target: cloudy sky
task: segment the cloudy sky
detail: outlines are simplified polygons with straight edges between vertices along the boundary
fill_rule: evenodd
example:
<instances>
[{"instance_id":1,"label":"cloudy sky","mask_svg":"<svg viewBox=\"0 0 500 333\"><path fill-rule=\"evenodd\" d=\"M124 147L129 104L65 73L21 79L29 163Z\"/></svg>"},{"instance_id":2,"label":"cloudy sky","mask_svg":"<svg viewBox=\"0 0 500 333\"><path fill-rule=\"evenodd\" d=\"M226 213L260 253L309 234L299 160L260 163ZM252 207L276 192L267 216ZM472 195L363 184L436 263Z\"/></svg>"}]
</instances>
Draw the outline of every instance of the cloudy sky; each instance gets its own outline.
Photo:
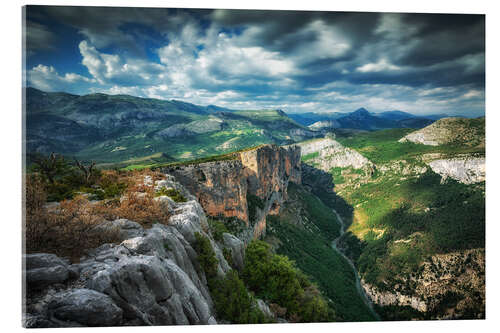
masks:
<instances>
[{"instance_id":1,"label":"cloudy sky","mask_svg":"<svg viewBox=\"0 0 500 333\"><path fill-rule=\"evenodd\" d=\"M418 114L444 113L472 116L484 115L485 93L485 21L482 15L401 14L379 13L208 10L28 6L26 13L26 85L47 91L63 91L79 94L99 92L165 99L177 99L204 105L211 104L240 109L280 108L288 112L350 112L362 106L373 112L401 110Z\"/></svg>"}]
</instances>

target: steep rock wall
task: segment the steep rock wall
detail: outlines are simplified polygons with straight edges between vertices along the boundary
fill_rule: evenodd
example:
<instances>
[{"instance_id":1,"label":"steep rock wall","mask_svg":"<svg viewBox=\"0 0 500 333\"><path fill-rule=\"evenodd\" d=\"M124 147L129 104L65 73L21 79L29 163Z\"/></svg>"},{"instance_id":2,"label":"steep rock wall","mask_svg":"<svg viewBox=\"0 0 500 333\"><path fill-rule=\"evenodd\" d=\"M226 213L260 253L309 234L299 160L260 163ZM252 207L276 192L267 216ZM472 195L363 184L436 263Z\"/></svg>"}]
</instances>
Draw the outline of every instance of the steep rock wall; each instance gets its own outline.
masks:
<instances>
[{"instance_id":1,"label":"steep rock wall","mask_svg":"<svg viewBox=\"0 0 500 333\"><path fill-rule=\"evenodd\" d=\"M448 178L451 178L465 184L471 184L485 181L486 178L485 157L460 157L456 158L435 160L428 163L432 170L442 176L442 181L444 181Z\"/></svg>"},{"instance_id":2,"label":"steep rock wall","mask_svg":"<svg viewBox=\"0 0 500 333\"><path fill-rule=\"evenodd\" d=\"M279 214L280 207L287 198L287 189L289 181L301 184L300 146L281 147L274 145L264 145L252 150L241 152L237 160L210 162L192 165L165 168L163 171L172 175L190 191L194 194L207 214L216 217L235 217L245 222L248 232L244 237L246 241L259 237L265 233L265 219L268 214ZM256 196L261 203L260 207L253 207L253 213L250 217L248 195Z\"/></svg>"}]
</instances>

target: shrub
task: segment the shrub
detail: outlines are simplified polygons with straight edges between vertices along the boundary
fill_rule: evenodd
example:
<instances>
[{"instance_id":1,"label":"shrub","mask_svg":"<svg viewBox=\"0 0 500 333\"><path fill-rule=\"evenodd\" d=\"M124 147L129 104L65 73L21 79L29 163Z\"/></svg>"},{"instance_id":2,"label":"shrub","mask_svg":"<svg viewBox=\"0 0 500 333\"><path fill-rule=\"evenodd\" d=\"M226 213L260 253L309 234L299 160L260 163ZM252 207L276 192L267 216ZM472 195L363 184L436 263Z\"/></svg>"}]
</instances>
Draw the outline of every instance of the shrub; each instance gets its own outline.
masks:
<instances>
[{"instance_id":1,"label":"shrub","mask_svg":"<svg viewBox=\"0 0 500 333\"><path fill-rule=\"evenodd\" d=\"M243 282L239 277L237 272L232 270L223 278L217 276L217 260L213 249L209 239L205 236L197 232L195 235L195 241L194 248L198 255L198 261L205 273L209 289L213 298L218 318L241 324L250 323L261 323L270 322L270 320L257 308L255 299L249 293Z\"/></svg>"},{"instance_id":2,"label":"shrub","mask_svg":"<svg viewBox=\"0 0 500 333\"><path fill-rule=\"evenodd\" d=\"M223 233L227 233L229 232L227 228L223 222L219 220L216 220L212 218L208 218L208 223L209 227L214 239L219 242L222 241L223 237Z\"/></svg>"},{"instance_id":3,"label":"shrub","mask_svg":"<svg viewBox=\"0 0 500 333\"><path fill-rule=\"evenodd\" d=\"M218 262L215 256L215 253L213 249L209 239L205 236L198 232L195 232L195 240L194 249L198 255L198 261L205 273L210 290L212 285L214 280L217 276L217 264Z\"/></svg>"},{"instance_id":4,"label":"shrub","mask_svg":"<svg viewBox=\"0 0 500 333\"><path fill-rule=\"evenodd\" d=\"M55 153L51 153L48 157L41 155L37 155L33 156L33 170L41 175L41 176L52 184L59 178L67 173L70 167L69 163L66 162L63 157Z\"/></svg>"},{"instance_id":5,"label":"shrub","mask_svg":"<svg viewBox=\"0 0 500 333\"><path fill-rule=\"evenodd\" d=\"M105 243L119 242L118 231L114 230L103 231L94 228L104 220L99 215L95 214L94 207L88 200L80 196L72 200L65 200L56 208L48 210L45 204L45 193L40 180L35 177L28 177L26 187L26 249L27 253L38 252L54 253L63 257L69 257L75 262L89 249L95 248Z\"/></svg>"},{"instance_id":6,"label":"shrub","mask_svg":"<svg viewBox=\"0 0 500 333\"><path fill-rule=\"evenodd\" d=\"M148 227L155 223L167 224L170 214L161 203L155 200L151 191L145 192L135 192L129 190L120 201L119 205L112 211L117 217L129 219Z\"/></svg>"},{"instance_id":7,"label":"shrub","mask_svg":"<svg viewBox=\"0 0 500 333\"><path fill-rule=\"evenodd\" d=\"M264 208L264 201L260 198L257 196L250 193L247 193L247 200L248 210L249 220L254 223L257 213L257 208L262 209Z\"/></svg>"},{"instance_id":8,"label":"shrub","mask_svg":"<svg viewBox=\"0 0 500 333\"><path fill-rule=\"evenodd\" d=\"M232 256L232 250L228 248L223 248L223 255L226 260L231 267L235 266L234 265L233 259Z\"/></svg>"},{"instance_id":9,"label":"shrub","mask_svg":"<svg viewBox=\"0 0 500 333\"><path fill-rule=\"evenodd\" d=\"M243 282L239 277L237 272L232 270L225 275L225 277L216 281L216 288L213 289L212 294L217 314L220 319L224 319L236 324L249 324L266 323L271 322L271 318L267 318L257 306L256 301L249 293Z\"/></svg>"},{"instance_id":10,"label":"shrub","mask_svg":"<svg viewBox=\"0 0 500 333\"><path fill-rule=\"evenodd\" d=\"M155 196L161 196L165 195L171 198L173 201L178 202L186 202L187 200L180 192L179 190L171 188L166 188L164 187L155 193Z\"/></svg>"},{"instance_id":11,"label":"shrub","mask_svg":"<svg viewBox=\"0 0 500 333\"><path fill-rule=\"evenodd\" d=\"M245 267L243 271L243 278L250 290L256 293L257 296L267 300L275 304L279 307L284 308L289 320L299 322L328 321L332 320L333 314L329 309L326 302L322 297L316 286L312 285L304 274L295 267L294 263L285 256L273 254L269 245L261 241L252 241L247 248L245 256Z\"/></svg>"}]
</instances>

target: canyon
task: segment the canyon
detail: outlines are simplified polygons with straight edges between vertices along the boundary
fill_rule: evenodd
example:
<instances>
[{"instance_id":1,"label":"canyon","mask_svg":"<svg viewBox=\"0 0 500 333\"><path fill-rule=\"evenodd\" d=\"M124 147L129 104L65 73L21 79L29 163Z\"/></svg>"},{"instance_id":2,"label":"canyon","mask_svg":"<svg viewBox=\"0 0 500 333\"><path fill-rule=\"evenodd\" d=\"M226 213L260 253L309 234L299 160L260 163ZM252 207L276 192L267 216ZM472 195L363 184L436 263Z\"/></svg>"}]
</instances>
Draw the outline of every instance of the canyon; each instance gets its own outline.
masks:
<instances>
[{"instance_id":1,"label":"canyon","mask_svg":"<svg viewBox=\"0 0 500 333\"><path fill-rule=\"evenodd\" d=\"M207 214L214 217L235 218L239 219L245 223L247 229L243 238L247 242L265 235L266 225L266 216L270 214L279 214L280 207L287 199L287 190L289 182L301 184L301 157L300 148L296 146L281 147L274 145L263 145L253 149L238 153L235 160L210 162L193 165L166 167L163 171L172 175L190 191L194 194ZM250 197L257 203L250 202ZM253 212L248 212L250 207Z\"/></svg>"}]
</instances>

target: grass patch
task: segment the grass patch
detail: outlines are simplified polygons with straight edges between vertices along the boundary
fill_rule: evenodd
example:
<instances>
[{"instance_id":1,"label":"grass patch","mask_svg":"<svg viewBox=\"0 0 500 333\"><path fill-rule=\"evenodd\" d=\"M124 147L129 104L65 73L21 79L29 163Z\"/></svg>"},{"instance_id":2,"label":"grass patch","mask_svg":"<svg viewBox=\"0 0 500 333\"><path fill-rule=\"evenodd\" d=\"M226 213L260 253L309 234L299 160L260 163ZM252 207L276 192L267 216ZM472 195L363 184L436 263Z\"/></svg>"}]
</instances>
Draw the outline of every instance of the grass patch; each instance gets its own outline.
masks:
<instances>
[{"instance_id":1,"label":"grass patch","mask_svg":"<svg viewBox=\"0 0 500 333\"><path fill-rule=\"evenodd\" d=\"M318 156L319 158L319 152L312 152L314 153L307 154L301 157L301 159L302 161L306 161L317 158Z\"/></svg>"},{"instance_id":2,"label":"grass patch","mask_svg":"<svg viewBox=\"0 0 500 333\"><path fill-rule=\"evenodd\" d=\"M332 175L334 184L341 184L345 183L345 179L342 174L342 172L343 168L339 167L335 167L330 170L330 174Z\"/></svg>"}]
</instances>

